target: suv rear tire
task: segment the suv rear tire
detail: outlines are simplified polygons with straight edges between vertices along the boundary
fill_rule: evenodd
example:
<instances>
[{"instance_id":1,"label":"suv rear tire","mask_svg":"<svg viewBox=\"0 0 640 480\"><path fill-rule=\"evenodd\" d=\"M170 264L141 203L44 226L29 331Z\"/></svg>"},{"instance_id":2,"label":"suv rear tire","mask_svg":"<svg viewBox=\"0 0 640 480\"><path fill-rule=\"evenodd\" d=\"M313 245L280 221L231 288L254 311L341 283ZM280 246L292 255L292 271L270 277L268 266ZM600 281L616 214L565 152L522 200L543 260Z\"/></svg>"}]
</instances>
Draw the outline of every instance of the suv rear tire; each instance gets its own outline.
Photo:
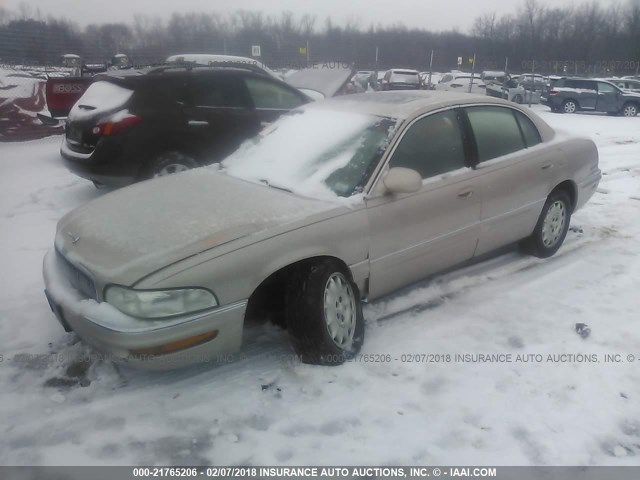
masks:
<instances>
[{"instance_id":1,"label":"suv rear tire","mask_svg":"<svg viewBox=\"0 0 640 480\"><path fill-rule=\"evenodd\" d=\"M562 105L561 110L564 113L576 113L578 110L578 105L576 101L569 99L570 100L565 100Z\"/></svg>"},{"instance_id":2,"label":"suv rear tire","mask_svg":"<svg viewBox=\"0 0 640 480\"><path fill-rule=\"evenodd\" d=\"M157 154L151 159L141 175L143 179L159 177L178 173L201 166L194 158L179 151L165 151Z\"/></svg>"}]
</instances>

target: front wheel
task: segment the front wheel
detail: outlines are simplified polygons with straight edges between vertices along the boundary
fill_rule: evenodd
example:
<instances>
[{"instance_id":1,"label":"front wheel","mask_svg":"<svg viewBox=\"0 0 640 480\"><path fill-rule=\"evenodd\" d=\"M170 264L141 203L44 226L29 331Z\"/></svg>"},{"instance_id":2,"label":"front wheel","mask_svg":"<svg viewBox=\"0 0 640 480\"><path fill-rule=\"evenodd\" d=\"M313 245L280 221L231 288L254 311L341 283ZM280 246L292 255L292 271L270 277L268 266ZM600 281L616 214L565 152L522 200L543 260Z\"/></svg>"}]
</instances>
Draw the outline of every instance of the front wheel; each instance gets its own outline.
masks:
<instances>
[{"instance_id":1,"label":"front wheel","mask_svg":"<svg viewBox=\"0 0 640 480\"><path fill-rule=\"evenodd\" d=\"M297 270L288 283L286 295L286 323L294 349L304 363L323 365L338 365L351 358L360 350L364 340L364 320L357 286L352 282L349 272L337 261L328 259Z\"/></svg>"},{"instance_id":2,"label":"front wheel","mask_svg":"<svg viewBox=\"0 0 640 480\"><path fill-rule=\"evenodd\" d=\"M632 103L628 103L624 105L622 112L623 116L628 117L633 117L637 116L638 112L638 107L636 104Z\"/></svg>"},{"instance_id":3,"label":"front wheel","mask_svg":"<svg viewBox=\"0 0 640 480\"><path fill-rule=\"evenodd\" d=\"M562 244L566 236L569 226L571 215L571 202L568 194L561 189L550 194L546 201L534 230L531 236L522 242L523 249L528 253L541 258L546 258L555 254Z\"/></svg>"}]
</instances>

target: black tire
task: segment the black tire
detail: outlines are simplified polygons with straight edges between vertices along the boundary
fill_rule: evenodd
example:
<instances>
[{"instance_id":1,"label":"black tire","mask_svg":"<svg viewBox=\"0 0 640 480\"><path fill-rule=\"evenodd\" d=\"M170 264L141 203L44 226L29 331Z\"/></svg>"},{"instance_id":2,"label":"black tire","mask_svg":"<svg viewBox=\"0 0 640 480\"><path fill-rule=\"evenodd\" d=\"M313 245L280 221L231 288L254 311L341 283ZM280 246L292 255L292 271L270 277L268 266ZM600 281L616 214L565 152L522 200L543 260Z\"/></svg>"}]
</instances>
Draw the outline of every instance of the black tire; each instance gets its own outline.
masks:
<instances>
[{"instance_id":1,"label":"black tire","mask_svg":"<svg viewBox=\"0 0 640 480\"><path fill-rule=\"evenodd\" d=\"M570 222L572 210L572 206L570 198L566 191L562 190L556 190L550 194L546 201L532 235L523 241L521 245L525 252L540 258L546 258L555 254L562 244L566 236Z\"/></svg>"},{"instance_id":2,"label":"black tire","mask_svg":"<svg viewBox=\"0 0 640 480\"><path fill-rule=\"evenodd\" d=\"M579 109L578 103L575 100L569 99L563 102L561 109L562 113L576 113Z\"/></svg>"},{"instance_id":3,"label":"black tire","mask_svg":"<svg viewBox=\"0 0 640 480\"><path fill-rule=\"evenodd\" d=\"M141 175L142 180L176 173L201 166L195 159L187 154L177 151L170 150L164 151L154 155L146 165Z\"/></svg>"},{"instance_id":4,"label":"black tire","mask_svg":"<svg viewBox=\"0 0 640 480\"><path fill-rule=\"evenodd\" d=\"M631 102L627 102L623 107L621 114L626 117L634 117L638 115L638 104Z\"/></svg>"},{"instance_id":5,"label":"black tire","mask_svg":"<svg viewBox=\"0 0 640 480\"><path fill-rule=\"evenodd\" d=\"M327 259L302 267L295 271L287 285L285 317L292 345L296 353L304 363L323 365L339 365L358 354L364 340L364 321L358 289L351 279L350 273L336 260ZM332 300L337 302L334 310ZM329 331L332 324L334 332ZM327 303L332 304L327 309ZM332 299L333 293L337 297Z\"/></svg>"}]
</instances>

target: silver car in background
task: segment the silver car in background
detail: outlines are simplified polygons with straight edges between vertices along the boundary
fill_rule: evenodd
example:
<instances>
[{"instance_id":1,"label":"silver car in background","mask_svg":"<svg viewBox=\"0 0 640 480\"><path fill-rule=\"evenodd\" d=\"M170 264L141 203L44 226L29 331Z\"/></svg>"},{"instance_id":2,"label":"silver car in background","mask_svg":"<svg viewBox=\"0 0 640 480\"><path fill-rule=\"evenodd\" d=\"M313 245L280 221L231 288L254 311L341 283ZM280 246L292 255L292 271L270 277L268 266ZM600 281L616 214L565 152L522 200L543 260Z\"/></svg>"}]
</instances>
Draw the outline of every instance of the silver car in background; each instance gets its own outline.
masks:
<instances>
[{"instance_id":1,"label":"silver car in background","mask_svg":"<svg viewBox=\"0 0 640 480\"><path fill-rule=\"evenodd\" d=\"M530 110L502 100L460 93L408 91L352 95L306 105L287 114L225 160L221 169L208 167L145 182L106 195L68 214L59 222L54 248L44 258L46 297L62 325L102 352L145 368L170 368L220 358L239 349L245 318L275 318L288 328L294 351L306 363L338 365L358 352L365 338L361 302L372 300L442 270L517 241L538 258L553 255L565 240L572 212L586 204L599 183L598 152L592 140L560 136Z\"/></svg>"}]
</instances>

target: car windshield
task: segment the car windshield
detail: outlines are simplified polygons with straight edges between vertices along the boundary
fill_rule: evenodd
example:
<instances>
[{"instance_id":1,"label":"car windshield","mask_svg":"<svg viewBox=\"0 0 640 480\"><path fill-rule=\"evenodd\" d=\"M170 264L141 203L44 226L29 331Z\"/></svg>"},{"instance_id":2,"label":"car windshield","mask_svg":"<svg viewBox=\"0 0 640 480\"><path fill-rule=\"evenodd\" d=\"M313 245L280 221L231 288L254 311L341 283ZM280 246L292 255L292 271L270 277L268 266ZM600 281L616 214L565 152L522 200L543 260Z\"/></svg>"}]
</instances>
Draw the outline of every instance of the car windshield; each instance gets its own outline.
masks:
<instances>
[{"instance_id":1,"label":"car windshield","mask_svg":"<svg viewBox=\"0 0 640 480\"><path fill-rule=\"evenodd\" d=\"M397 124L395 119L342 111L309 108L286 115L255 137L243 143L240 148L223 162L223 169L231 176L312 197L323 198L349 197L360 192L385 150Z\"/></svg>"}]
</instances>

